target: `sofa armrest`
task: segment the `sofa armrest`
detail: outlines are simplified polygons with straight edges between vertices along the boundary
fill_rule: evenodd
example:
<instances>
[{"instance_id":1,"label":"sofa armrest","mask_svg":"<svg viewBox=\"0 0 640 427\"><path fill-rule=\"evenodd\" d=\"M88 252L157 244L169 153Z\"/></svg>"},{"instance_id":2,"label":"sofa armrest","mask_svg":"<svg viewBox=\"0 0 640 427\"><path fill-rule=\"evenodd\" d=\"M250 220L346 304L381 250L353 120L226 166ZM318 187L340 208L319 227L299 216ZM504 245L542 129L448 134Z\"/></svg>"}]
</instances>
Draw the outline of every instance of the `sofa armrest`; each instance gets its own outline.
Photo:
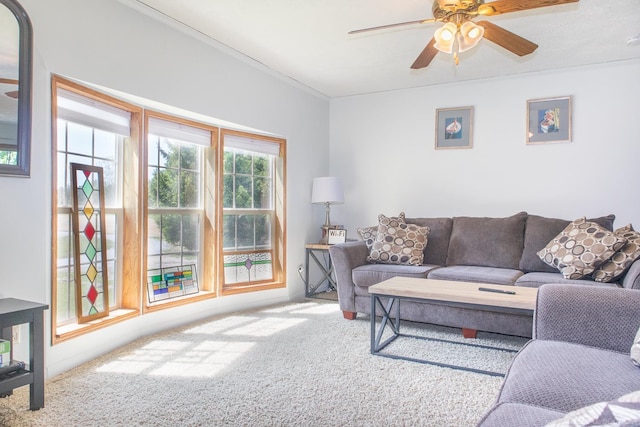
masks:
<instances>
[{"instance_id":1,"label":"sofa armrest","mask_svg":"<svg viewBox=\"0 0 640 427\"><path fill-rule=\"evenodd\" d=\"M624 288L631 289L635 289L640 290L640 259L634 262L626 273L621 282L621 284Z\"/></svg>"},{"instance_id":2,"label":"sofa armrest","mask_svg":"<svg viewBox=\"0 0 640 427\"><path fill-rule=\"evenodd\" d=\"M340 308L344 311L355 312L355 286L352 279L352 270L358 266L366 264L366 259L368 255L368 250L364 241L355 241L338 244L331 246L329 250L336 277L338 297Z\"/></svg>"},{"instance_id":3,"label":"sofa armrest","mask_svg":"<svg viewBox=\"0 0 640 427\"><path fill-rule=\"evenodd\" d=\"M622 352L629 352L636 334L640 326L640 291L636 290L585 285L555 284L546 284L539 288L534 319L533 337L537 339L572 342Z\"/></svg>"}]
</instances>

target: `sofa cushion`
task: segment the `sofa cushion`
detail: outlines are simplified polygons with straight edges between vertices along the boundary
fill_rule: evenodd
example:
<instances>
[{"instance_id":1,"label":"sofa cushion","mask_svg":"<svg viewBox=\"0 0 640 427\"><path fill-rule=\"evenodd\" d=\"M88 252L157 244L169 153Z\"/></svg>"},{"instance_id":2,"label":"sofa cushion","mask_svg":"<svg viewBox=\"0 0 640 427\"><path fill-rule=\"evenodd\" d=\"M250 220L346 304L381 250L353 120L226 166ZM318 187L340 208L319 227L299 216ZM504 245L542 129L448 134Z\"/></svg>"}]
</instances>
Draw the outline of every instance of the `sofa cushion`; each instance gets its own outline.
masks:
<instances>
[{"instance_id":1,"label":"sofa cushion","mask_svg":"<svg viewBox=\"0 0 640 427\"><path fill-rule=\"evenodd\" d=\"M368 262L413 265L417 266L423 264L424 250L427 244L427 235L430 231L428 227L421 227L414 224L408 224L387 218L383 215L380 215L378 231L367 260Z\"/></svg>"},{"instance_id":2,"label":"sofa cushion","mask_svg":"<svg viewBox=\"0 0 640 427\"><path fill-rule=\"evenodd\" d=\"M548 423L545 427L585 427L606 426L610 427L617 426L636 426L640 425L640 391L635 391L608 402L598 402L588 406L575 410L552 422Z\"/></svg>"},{"instance_id":3,"label":"sofa cushion","mask_svg":"<svg viewBox=\"0 0 640 427\"><path fill-rule=\"evenodd\" d=\"M631 361L628 353L621 353L573 343L536 339L526 344L514 359L507 373L498 398L498 402L513 402L540 406L559 411L568 412L593 403L605 400L612 400L620 396L640 389L640 370Z\"/></svg>"},{"instance_id":4,"label":"sofa cushion","mask_svg":"<svg viewBox=\"0 0 640 427\"><path fill-rule=\"evenodd\" d=\"M556 411L546 408L542 408L537 406L515 403L499 403L492 408L483 418L476 427L503 427L507 426L528 427L539 427L550 421L555 420L564 415L564 412Z\"/></svg>"},{"instance_id":5,"label":"sofa cushion","mask_svg":"<svg viewBox=\"0 0 640 427\"><path fill-rule=\"evenodd\" d=\"M581 279L589 275L626 243L626 239L607 230L595 223L588 221L583 217L574 221L548 243L546 247L538 252L538 256L546 263L557 268L566 279Z\"/></svg>"},{"instance_id":6,"label":"sofa cushion","mask_svg":"<svg viewBox=\"0 0 640 427\"><path fill-rule=\"evenodd\" d=\"M352 271L352 280L356 287L367 287L396 276L422 278L426 278L429 271L437 267L432 265L411 266L405 265L381 264L367 264L356 267Z\"/></svg>"},{"instance_id":7,"label":"sofa cushion","mask_svg":"<svg viewBox=\"0 0 640 427\"><path fill-rule=\"evenodd\" d=\"M545 247L549 241L550 241L564 229L571 221L562 219L550 218L534 215L528 215L525 228L524 248L520 262L519 269L525 272L549 272L556 273L557 269L544 263L536 254ZM603 217L588 219L588 221L594 222L609 230L613 230L613 224L615 219L615 215L608 215Z\"/></svg>"},{"instance_id":8,"label":"sofa cushion","mask_svg":"<svg viewBox=\"0 0 640 427\"><path fill-rule=\"evenodd\" d=\"M518 270L490 267L474 266L451 266L434 269L429 272L427 277L431 279L448 280L488 284L513 285L516 281L523 273Z\"/></svg>"},{"instance_id":9,"label":"sofa cushion","mask_svg":"<svg viewBox=\"0 0 640 427\"><path fill-rule=\"evenodd\" d=\"M424 256L423 263L444 266L446 261L449 244L453 223L453 218L405 218L405 222L407 223L429 228L428 243L424 251Z\"/></svg>"},{"instance_id":10,"label":"sofa cushion","mask_svg":"<svg viewBox=\"0 0 640 427\"><path fill-rule=\"evenodd\" d=\"M368 250L370 251L372 246L375 241L377 235L378 225L374 226L358 228L357 227L357 231L361 238L364 240ZM405 222L405 213L401 211L397 217L390 217L388 218L390 221Z\"/></svg>"},{"instance_id":11,"label":"sofa cushion","mask_svg":"<svg viewBox=\"0 0 640 427\"><path fill-rule=\"evenodd\" d=\"M618 282L599 283L589 279L573 280L575 279L565 279L556 269L554 273L542 272L536 272L526 273L515 281L515 286L532 287L538 288L545 284L569 284L584 285L599 286L614 287L618 288L619 286Z\"/></svg>"},{"instance_id":12,"label":"sofa cushion","mask_svg":"<svg viewBox=\"0 0 640 427\"><path fill-rule=\"evenodd\" d=\"M518 269L522 253L524 241L524 228L527 215L524 211L510 217L504 218L469 217L454 217L446 264L447 266L458 265L470 265L514 269Z\"/></svg>"},{"instance_id":13,"label":"sofa cushion","mask_svg":"<svg viewBox=\"0 0 640 427\"><path fill-rule=\"evenodd\" d=\"M635 260L640 259L640 233L634 230L630 224L626 226L618 229L613 233L627 239L627 243L620 249L608 260L599 267L592 275L594 280L600 282L608 282L615 281L623 275Z\"/></svg>"}]
</instances>

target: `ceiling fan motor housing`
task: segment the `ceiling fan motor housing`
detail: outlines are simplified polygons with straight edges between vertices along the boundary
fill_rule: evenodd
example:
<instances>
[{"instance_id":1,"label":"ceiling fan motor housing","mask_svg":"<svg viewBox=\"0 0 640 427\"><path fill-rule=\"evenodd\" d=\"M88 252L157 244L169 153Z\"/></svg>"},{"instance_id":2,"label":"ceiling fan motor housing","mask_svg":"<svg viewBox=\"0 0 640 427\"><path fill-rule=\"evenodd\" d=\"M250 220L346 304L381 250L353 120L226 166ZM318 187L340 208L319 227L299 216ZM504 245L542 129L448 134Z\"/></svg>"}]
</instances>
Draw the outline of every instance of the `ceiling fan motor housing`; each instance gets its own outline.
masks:
<instances>
[{"instance_id":1,"label":"ceiling fan motor housing","mask_svg":"<svg viewBox=\"0 0 640 427\"><path fill-rule=\"evenodd\" d=\"M432 11L434 17L436 21L453 22L459 25L463 22L472 19L472 17L476 16L479 5L483 3L482 0L435 0L433 4Z\"/></svg>"}]
</instances>

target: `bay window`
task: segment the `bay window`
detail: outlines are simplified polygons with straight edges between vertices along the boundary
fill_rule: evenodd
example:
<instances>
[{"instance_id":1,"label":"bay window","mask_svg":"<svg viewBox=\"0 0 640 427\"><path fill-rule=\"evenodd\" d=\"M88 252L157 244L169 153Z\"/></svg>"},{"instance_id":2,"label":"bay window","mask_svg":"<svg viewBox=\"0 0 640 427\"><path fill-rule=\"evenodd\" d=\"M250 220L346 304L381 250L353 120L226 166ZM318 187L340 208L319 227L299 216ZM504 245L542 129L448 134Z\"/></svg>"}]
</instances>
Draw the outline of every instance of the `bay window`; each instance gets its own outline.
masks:
<instances>
[{"instance_id":1,"label":"bay window","mask_svg":"<svg viewBox=\"0 0 640 427\"><path fill-rule=\"evenodd\" d=\"M228 294L285 287L285 139L225 129L137 106L58 76L52 76L52 83L52 314L53 343L146 313ZM75 207L72 168L85 172L90 187L89 170L103 178L104 205L99 207L106 220L86 227L92 219L81 217L89 211ZM83 292L86 277L104 277L90 284L89 301L101 295L108 298L108 304L87 304ZM97 242L89 242L94 233L82 235L79 228L92 229L99 224ZM105 248L96 256L94 248ZM74 178L83 177L78 171ZM89 305L89 313L82 312Z\"/></svg>"}]
</instances>

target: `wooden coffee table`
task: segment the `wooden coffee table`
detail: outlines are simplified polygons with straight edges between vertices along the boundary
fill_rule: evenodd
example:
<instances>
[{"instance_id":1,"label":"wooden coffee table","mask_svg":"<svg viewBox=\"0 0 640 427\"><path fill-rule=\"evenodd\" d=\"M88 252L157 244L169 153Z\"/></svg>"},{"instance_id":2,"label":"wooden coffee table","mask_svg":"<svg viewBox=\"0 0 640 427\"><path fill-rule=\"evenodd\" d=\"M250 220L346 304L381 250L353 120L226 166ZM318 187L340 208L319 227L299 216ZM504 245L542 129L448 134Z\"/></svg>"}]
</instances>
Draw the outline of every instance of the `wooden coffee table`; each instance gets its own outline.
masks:
<instances>
[{"instance_id":1,"label":"wooden coffee table","mask_svg":"<svg viewBox=\"0 0 640 427\"><path fill-rule=\"evenodd\" d=\"M441 305L501 313L523 314L533 316L537 294L537 288L520 287L488 284L402 277L395 277L369 287L369 292L371 296L371 354L419 362L497 376L504 374L425 360L418 360L401 356L382 354L381 350L401 335L400 330L400 301L405 300L436 303ZM376 315L378 306L382 311L382 319L377 329ZM381 343L384 331L388 326L393 334ZM502 350L498 348L473 344L463 343L462 344ZM386 307L383 303L382 299L387 299ZM450 341L456 344L461 343Z\"/></svg>"}]
</instances>

